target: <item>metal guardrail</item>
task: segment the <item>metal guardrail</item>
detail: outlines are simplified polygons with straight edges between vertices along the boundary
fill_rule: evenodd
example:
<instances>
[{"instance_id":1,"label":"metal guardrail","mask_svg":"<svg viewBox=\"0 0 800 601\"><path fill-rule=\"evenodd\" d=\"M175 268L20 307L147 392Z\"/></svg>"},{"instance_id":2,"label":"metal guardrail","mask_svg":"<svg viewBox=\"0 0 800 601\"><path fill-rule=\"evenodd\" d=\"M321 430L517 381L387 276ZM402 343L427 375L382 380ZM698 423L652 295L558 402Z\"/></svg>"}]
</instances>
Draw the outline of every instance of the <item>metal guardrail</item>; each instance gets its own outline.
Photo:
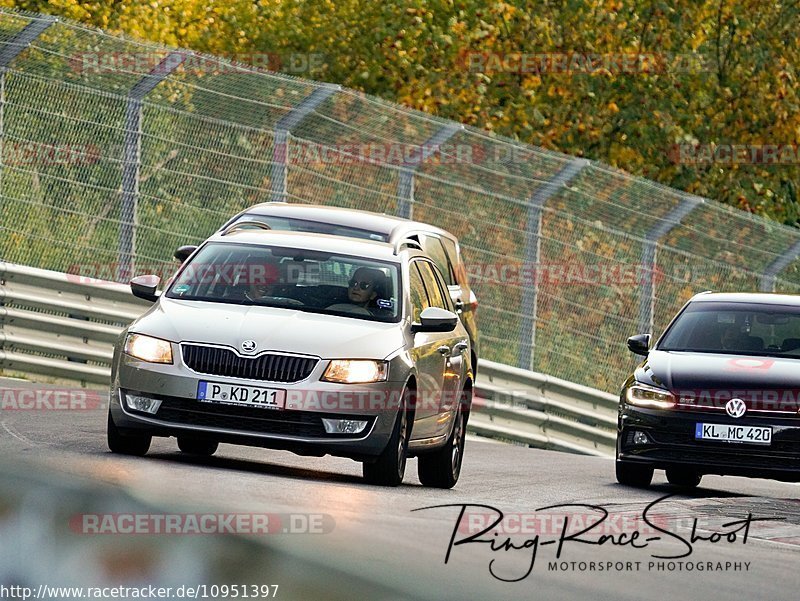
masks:
<instances>
[{"instance_id":1,"label":"metal guardrail","mask_svg":"<svg viewBox=\"0 0 800 601\"><path fill-rule=\"evenodd\" d=\"M78 276L8 263L0 261L0 369L25 374L38 374L78 381L84 384L109 384L112 346L124 327L143 312L150 305L133 297L128 287L118 283L98 281L88 282Z\"/></svg>"},{"instance_id":2,"label":"metal guardrail","mask_svg":"<svg viewBox=\"0 0 800 601\"><path fill-rule=\"evenodd\" d=\"M477 434L535 447L598 456L613 456L616 438L618 398L614 395L557 378L481 359L472 413L470 417L470 429Z\"/></svg>"},{"instance_id":3,"label":"metal guardrail","mask_svg":"<svg viewBox=\"0 0 800 601\"><path fill-rule=\"evenodd\" d=\"M0 262L0 370L23 374L36 374L93 384L107 385L110 381L111 347L123 328L145 310L150 304L133 297L128 286L100 280L88 281L82 277L4 262ZM475 434L540 448L603 456L612 456L615 442L617 400L614 395L549 376L488 361L482 359L473 410L470 419L470 430Z\"/></svg>"}]
</instances>

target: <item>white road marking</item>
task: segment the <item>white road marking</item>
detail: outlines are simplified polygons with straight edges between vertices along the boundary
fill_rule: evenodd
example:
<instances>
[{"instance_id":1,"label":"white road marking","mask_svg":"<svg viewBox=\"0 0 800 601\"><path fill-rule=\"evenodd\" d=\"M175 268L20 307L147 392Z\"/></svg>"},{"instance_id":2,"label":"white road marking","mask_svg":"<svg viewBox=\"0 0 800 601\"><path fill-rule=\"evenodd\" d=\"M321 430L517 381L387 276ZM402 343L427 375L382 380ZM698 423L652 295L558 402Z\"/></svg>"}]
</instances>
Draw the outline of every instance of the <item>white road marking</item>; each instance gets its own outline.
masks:
<instances>
[{"instance_id":1,"label":"white road marking","mask_svg":"<svg viewBox=\"0 0 800 601\"><path fill-rule=\"evenodd\" d=\"M13 430L7 425L5 421L0 421L0 425L8 434L24 443L28 444L35 447L35 443L29 439Z\"/></svg>"}]
</instances>

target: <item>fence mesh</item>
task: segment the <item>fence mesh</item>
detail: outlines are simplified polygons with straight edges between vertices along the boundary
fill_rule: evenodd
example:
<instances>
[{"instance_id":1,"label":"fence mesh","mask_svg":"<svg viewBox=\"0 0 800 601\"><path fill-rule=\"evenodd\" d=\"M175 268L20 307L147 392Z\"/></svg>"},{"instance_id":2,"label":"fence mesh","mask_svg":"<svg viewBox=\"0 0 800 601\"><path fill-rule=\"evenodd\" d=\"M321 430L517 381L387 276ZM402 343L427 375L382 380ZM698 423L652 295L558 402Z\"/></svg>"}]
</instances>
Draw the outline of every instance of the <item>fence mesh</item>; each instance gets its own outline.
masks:
<instances>
[{"instance_id":1,"label":"fence mesh","mask_svg":"<svg viewBox=\"0 0 800 601\"><path fill-rule=\"evenodd\" d=\"M25 28L46 19L42 16L0 9L0 51L7 60L0 72L0 258L6 261L117 280L121 231L134 231L136 272L169 268L175 247L202 241L232 215L250 205L275 199L276 190L285 190L285 201L342 206L398 215L412 200L413 218L443 227L459 237L478 300L483 358L532 369L608 391L616 391L634 361L625 348L625 338L640 331L652 288L652 323L657 334L685 300L700 290L758 290L773 265L800 241L800 232L710 201L701 201L679 222L670 221L672 212L687 200L683 193L589 161L572 178L548 192L548 184L575 159L440 119L349 90L336 89L278 136L287 121L322 84L253 69L211 56L183 52L183 62L172 71L172 49L104 33L63 20L54 21L28 45L18 42ZM125 160L137 162L135 222L126 223L121 210ZM800 261L793 257L774 279L778 291L795 292L800 288ZM151 73L159 82L137 105L131 101L133 89ZM130 131L130 111L140 111L139 131ZM413 195L403 192L403 179L413 178ZM649 242L655 242L655 253L646 259Z\"/></svg>"}]
</instances>

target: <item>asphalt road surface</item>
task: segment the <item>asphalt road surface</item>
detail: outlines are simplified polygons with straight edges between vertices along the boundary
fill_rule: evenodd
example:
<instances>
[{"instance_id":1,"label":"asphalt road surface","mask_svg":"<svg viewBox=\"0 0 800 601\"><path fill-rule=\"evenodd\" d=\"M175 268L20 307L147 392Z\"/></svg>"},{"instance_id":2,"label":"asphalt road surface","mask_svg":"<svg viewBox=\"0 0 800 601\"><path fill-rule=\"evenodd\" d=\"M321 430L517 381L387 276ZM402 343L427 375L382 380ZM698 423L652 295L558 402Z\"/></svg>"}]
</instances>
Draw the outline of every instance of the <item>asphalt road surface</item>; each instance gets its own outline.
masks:
<instances>
[{"instance_id":1,"label":"asphalt road surface","mask_svg":"<svg viewBox=\"0 0 800 601\"><path fill-rule=\"evenodd\" d=\"M211 459L181 455L173 439L155 439L146 458L133 458L110 454L105 443L106 405L88 409L14 408L15 390L50 387L11 380L0 380L0 450L5 464L28 473L59 474L68 481L103 484L152 505L186 513L219 512L278 515L281 528L269 534L244 533L267 552L333 569L306 576L333 578L331 591L349 588L353 598L506 599L606 599L679 598L795 599L800 581L796 567L800 558L800 486L766 480L706 476L700 488L686 495L668 485L659 471L650 490L620 487L614 480L613 461L468 439L461 480L452 491L425 489L417 481L415 459L409 462L404 484L394 490L366 485L360 480L361 465L347 459L301 457L285 452L225 445ZM264 573L264 579L280 586L279 599L309 598L302 573L288 568L289 560ZM125 545L131 534L106 534ZM504 520L490 527L501 511ZM602 507L610 514L602 522Z\"/></svg>"}]
</instances>

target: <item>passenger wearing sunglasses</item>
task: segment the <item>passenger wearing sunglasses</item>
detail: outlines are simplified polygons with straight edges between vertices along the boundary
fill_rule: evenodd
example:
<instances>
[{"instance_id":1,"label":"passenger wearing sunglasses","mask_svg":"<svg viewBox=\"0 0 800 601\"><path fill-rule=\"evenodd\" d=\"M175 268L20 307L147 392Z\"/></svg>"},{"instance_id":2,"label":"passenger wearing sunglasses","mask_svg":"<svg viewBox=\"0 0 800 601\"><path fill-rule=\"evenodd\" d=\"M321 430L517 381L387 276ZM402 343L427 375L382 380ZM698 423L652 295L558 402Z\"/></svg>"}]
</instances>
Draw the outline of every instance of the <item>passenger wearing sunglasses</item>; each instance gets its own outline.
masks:
<instances>
[{"instance_id":1,"label":"passenger wearing sunglasses","mask_svg":"<svg viewBox=\"0 0 800 601\"><path fill-rule=\"evenodd\" d=\"M364 267L360 267L354 271L348 284L348 298L350 302L367 309L379 295L378 284L383 279L383 275L380 271L373 269Z\"/></svg>"},{"instance_id":2,"label":"passenger wearing sunglasses","mask_svg":"<svg viewBox=\"0 0 800 601\"><path fill-rule=\"evenodd\" d=\"M361 315L371 315L383 318L393 318L393 311L381 306L379 301L387 294L387 285L385 276L380 270L367 267L359 267L351 275L348 282L346 300L349 302L340 302L327 306L329 310Z\"/></svg>"}]
</instances>

